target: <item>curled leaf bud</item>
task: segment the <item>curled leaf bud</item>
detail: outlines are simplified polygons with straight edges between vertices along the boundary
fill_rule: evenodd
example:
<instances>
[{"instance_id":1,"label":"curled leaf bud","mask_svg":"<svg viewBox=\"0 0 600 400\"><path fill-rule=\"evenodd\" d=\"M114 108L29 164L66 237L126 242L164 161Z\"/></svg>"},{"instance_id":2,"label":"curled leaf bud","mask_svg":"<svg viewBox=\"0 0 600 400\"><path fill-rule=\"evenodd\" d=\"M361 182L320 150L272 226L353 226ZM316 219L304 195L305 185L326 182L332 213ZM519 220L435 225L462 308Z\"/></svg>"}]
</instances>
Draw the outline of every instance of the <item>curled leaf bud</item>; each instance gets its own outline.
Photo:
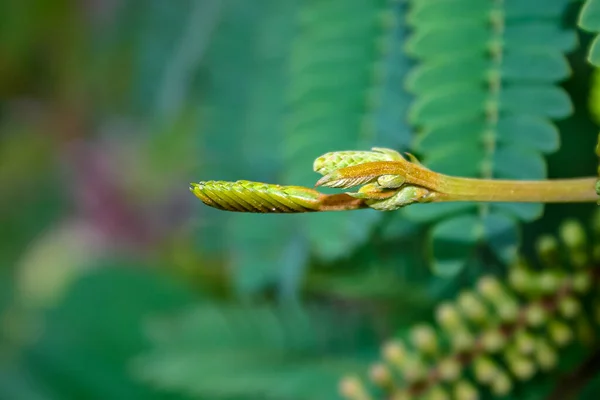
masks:
<instances>
[{"instance_id":1,"label":"curled leaf bud","mask_svg":"<svg viewBox=\"0 0 600 400\"><path fill-rule=\"evenodd\" d=\"M552 320L549 325L548 329L549 331L549 335L553 342L560 346L567 345L573 338L573 333L570 327L566 324L560 321L556 320Z\"/></svg>"},{"instance_id":2,"label":"curled leaf bud","mask_svg":"<svg viewBox=\"0 0 600 400\"><path fill-rule=\"evenodd\" d=\"M461 311L468 319L479 323L484 321L487 317L487 312L486 308L480 298L479 298L473 293L468 291L464 291L458 296L457 302Z\"/></svg>"},{"instance_id":3,"label":"curled leaf bud","mask_svg":"<svg viewBox=\"0 0 600 400\"><path fill-rule=\"evenodd\" d=\"M372 199L366 200L366 204L371 208L380 211L393 211L411 204L418 203L427 202L431 193L428 189L415 186L405 186L397 191L397 192L390 197L382 200L376 199Z\"/></svg>"},{"instance_id":4,"label":"curled leaf bud","mask_svg":"<svg viewBox=\"0 0 600 400\"><path fill-rule=\"evenodd\" d=\"M261 213L293 213L315 211L319 210L319 203L320 193L312 189L296 186L285 186L240 180L235 182L217 181L205 181L191 184L190 189L196 197L209 206L223 210L231 211Z\"/></svg>"},{"instance_id":5,"label":"curled leaf bud","mask_svg":"<svg viewBox=\"0 0 600 400\"><path fill-rule=\"evenodd\" d=\"M393 161L402 158L400 154L394 150L381 148L373 148L372 151L343 151L331 152L324 154L316 159L313 164L313 170L322 175L326 175L338 169L354 166L369 162L388 161Z\"/></svg>"},{"instance_id":6,"label":"curled leaf bud","mask_svg":"<svg viewBox=\"0 0 600 400\"><path fill-rule=\"evenodd\" d=\"M475 400L479 399L479 394L477 390L474 385L469 382L465 380L461 380L454 385L453 390L453 398L457 400Z\"/></svg>"},{"instance_id":7,"label":"curled leaf bud","mask_svg":"<svg viewBox=\"0 0 600 400\"><path fill-rule=\"evenodd\" d=\"M558 307L560 312L562 316L568 319L572 318L579 314L580 310L581 310L581 306L577 299L572 296L563 296L558 302Z\"/></svg>"},{"instance_id":8,"label":"curled leaf bud","mask_svg":"<svg viewBox=\"0 0 600 400\"><path fill-rule=\"evenodd\" d=\"M437 337L434 329L427 325L416 325L412 330L411 334L411 338L412 342L416 349L417 349L423 353L431 355L436 353L438 348Z\"/></svg>"},{"instance_id":9,"label":"curled leaf bud","mask_svg":"<svg viewBox=\"0 0 600 400\"><path fill-rule=\"evenodd\" d=\"M447 357L438 362L438 373L442 381L449 382L453 382L457 380L460 376L462 372L462 368L460 362L456 358L452 357Z\"/></svg>"}]
</instances>

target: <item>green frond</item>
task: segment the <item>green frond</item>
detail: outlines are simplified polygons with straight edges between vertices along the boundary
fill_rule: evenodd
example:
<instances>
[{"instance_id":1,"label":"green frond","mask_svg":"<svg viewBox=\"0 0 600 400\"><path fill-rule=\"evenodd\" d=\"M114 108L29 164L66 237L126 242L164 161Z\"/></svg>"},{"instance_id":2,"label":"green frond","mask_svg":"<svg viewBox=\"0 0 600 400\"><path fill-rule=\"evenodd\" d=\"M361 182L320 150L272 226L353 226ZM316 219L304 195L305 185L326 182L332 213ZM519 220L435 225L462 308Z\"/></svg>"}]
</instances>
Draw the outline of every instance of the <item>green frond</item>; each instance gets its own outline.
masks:
<instances>
[{"instance_id":1,"label":"green frond","mask_svg":"<svg viewBox=\"0 0 600 400\"><path fill-rule=\"evenodd\" d=\"M214 399L228 398L247 399L255 398L268 399L309 399L314 400L335 398L337 390L336 379L345 370L358 372L361 365L360 358L350 353L358 334L353 323L346 317L323 311L318 312L297 308L281 308L261 306L219 305L206 304L198 306L177 316L156 321L148 326L147 334L152 344L151 350L134 362L134 372L139 378L163 390Z\"/></svg>"},{"instance_id":2,"label":"green frond","mask_svg":"<svg viewBox=\"0 0 600 400\"><path fill-rule=\"evenodd\" d=\"M406 145L408 132L404 119L408 101L401 88L402 78L408 64L397 41L404 35L403 17L405 5L387 0L360 0L349 3L345 0L308 1L299 5L289 68L288 111L285 120L284 148L285 164L283 181L310 187L314 182L314 176L308 168L318 156L336 150L351 150L369 148L374 146L389 147ZM306 233L316 255L325 259L333 259L344 255L367 238L371 229L381 218L381 214L369 210L356 213L346 213L311 215L306 217L300 228Z\"/></svg>"},{"instance_id":3,"label":"green frond","mask_svg":"<svg viewBox=\"0 0 600 400\"><path fill-rule=\"evenodd\" d=\"M555 151L559 145L558 131L549 120L567 117L573 110L569 95L555 83L568 77L570 72L564 53L573 49L577 43L576 32L562 28L561 21L569 0L537 1L504 1L447 0L439 2L411 1L408 21L415 31L406 44L406 51L419 61L407 78L406 86L416 97L409 114L410 121L421 131L415 144L428 168L446 174L471 177L525 180L545 179L547 172L543 154ZM447 274L460 272L475 252L478 243L485 242L501 260L508 261L518 243L518 220L529 221L541 216L542 204L493 203L488 205L440 205L412 206L403 211L407 217L432 222L442 220L431 232L435 270L441 273L446 268ZM457 247L443 245L449 229L460 243ZM494 225L488 221L501 221L502 231L490 231L485 227Z\"/></svg>"},{"instance_id":4,"label":"green frond","mask_svg":"<svg viewBox=\"0 0 600 400\"><path fill-rule=\"evenodd\" d=\"M517 392L522 384L561 368L561 357L568 353L577 357L577 362L583 362L585 354L598 345L593 333L598 331L598 274L594 265L598 260L593 255L593 248L581 224L572 219L561 224L558 237L544 236L539 239L537 247L540 269L522 259L511 265L507 277L484 276L479 279L472 290L464 290L452 301L446 301L439 304L435 313L435 324L416 324L402 337L389 340L382 346L382 359L374 364L369 372L370 385L364 385L355 378L342 379L341 387L350 379L369 398L400 398L408 400L426 398L453 398L450 393L469 389L475 397L464 398L503 398ZM359 399L358 390L341 390L347 399ZM498 227L503 223L495 221L489 226ZM542 398L538 392L535 398Z\"/></svg>"},{"instance_id":5,"label":"green frond","mask_svg":"<svg viewBox=\"0 0 600 400\"><path fill-rule=\"evenodd\" d=\"M578 22L580 27L585 30L596 33L600 32L600 1L596 0L586 0L580 12ZM600 36L597 34L591 44L588 53L588 61L596 67L600 66Z\"/></svg>"}]
</instances>

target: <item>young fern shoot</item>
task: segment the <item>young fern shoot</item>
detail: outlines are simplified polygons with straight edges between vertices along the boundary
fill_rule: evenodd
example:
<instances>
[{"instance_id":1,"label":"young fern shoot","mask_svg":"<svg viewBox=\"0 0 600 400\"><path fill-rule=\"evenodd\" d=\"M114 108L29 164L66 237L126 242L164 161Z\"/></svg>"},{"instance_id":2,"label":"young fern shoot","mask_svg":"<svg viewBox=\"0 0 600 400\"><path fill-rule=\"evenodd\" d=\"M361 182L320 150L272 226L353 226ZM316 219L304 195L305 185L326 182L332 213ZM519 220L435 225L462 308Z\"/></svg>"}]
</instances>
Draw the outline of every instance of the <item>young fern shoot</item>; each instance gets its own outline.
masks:
<instances>
[{"instance_id":1,"label":"young fern shoot","mask_svg":"<svg viewBox=\"0 0 600 400\"><path fill-rule=\"evenodd\" d=\"M371 151L343 151L327 153L317 158L313 166L314 171L324 176L316 182L316 186L346 189L360 186L358 191L332 195L323 194L313 189L297 186L285 186L247 181L228 182L218 181L205 181L191 184L190 189L205 204L222 210L261 213L291 213L325 211L345 211L370 207L382 211L391 211L415 203L468 201L473 202L542 202L546 203L595 202L598 198L595 187L598 178L592 177L570 179L533 181L515 180L476 179L445 175L426 168L412 154L407 154L408 160L394 150L374 147Z\"/></svg>"}]
</instances>

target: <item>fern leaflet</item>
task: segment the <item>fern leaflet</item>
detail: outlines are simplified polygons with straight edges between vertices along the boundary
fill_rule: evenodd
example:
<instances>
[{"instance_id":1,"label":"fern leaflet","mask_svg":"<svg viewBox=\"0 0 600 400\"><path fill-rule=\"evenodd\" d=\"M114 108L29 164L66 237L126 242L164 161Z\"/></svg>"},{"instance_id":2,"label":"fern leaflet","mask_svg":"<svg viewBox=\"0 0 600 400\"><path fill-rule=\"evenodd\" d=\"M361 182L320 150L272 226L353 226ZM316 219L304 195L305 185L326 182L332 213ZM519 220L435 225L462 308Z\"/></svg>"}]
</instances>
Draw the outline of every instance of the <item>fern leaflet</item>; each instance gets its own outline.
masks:
<instances>
[{"instance_id":1,"label":"fern leaflet","mask_svg":"<svg viewBox=\"0 0 600 400\"><path fill-rule=\"evenodd\" d=\"M573 111L568 95L554 83L567 77L570 71L563 53L574 48L576 41L575 33L561 28L559 23L568 0L539 1L501 0L483 2L476 0L445 0L436 2L412 1L408 19L415 31L406 46L408 53L420 61L407 79L407 88L417 96L410 112L410 121L421 131L416 144L417 150L423 153L426 165L433 170L453 175L484 178L517 179L542 179L546 177L546 166L542 154L557 150L558 132L548 119L566 117ZM459 204L412 206L406 209L406 216L425 221L443 220L433 229L431 238L435 270L444 274L455 274L463 269L477 242L485 240L500 259L508 261L514 258L518 237L517 220L531 220L541 216L542 204L487 204L478 206L465 203Z\"/></svg>"}]
</instances>

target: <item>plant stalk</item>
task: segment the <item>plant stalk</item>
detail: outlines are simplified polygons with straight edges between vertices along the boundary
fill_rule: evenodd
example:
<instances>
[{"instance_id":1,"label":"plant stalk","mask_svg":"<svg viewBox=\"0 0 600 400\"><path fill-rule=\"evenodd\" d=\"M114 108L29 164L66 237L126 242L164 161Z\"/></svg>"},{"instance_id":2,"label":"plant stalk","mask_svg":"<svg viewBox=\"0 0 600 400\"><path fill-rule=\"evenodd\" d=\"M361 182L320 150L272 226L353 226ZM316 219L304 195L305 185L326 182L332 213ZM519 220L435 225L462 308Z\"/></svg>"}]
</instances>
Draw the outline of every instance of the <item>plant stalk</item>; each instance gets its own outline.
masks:
<instances>
[{"instance_id":1,"label":"plant stalk","mask_svg":"<svg viewBox=\"0 0 600 400\"><path fill-rule=\"evenodd\" d=\"M448 176L441 174L433 201L463 201L486 202L531 202L554 203L581 202L594 202L599 200L595 190L595 185L598 178L592 177L586 178L551 180L533 181L476 179Z\"/></svg>"},{"instance_id":2,"label":"plant stalk","mask_svg":"<svg viewBox=\"0 0 600 400\"><path fill-rule=\"evenodd\" d=\"M317 186L343 187L350 182L346 187L353 185L357 182L367 182L375 180L380 176L391 175L403 177L406 185L411 185L424 188L430 191L427 201L438 202L447 201L498 202L532 202L555 203L580 202L596 202L598 198L595 188L598 178L592 177L569 179L532 181L520 180L504 180L468 178L445 175L431 170L417 163L402 159L394 161L369 162L337 170L323 177L317 182Z\"/></svg>"}]
</instances>

